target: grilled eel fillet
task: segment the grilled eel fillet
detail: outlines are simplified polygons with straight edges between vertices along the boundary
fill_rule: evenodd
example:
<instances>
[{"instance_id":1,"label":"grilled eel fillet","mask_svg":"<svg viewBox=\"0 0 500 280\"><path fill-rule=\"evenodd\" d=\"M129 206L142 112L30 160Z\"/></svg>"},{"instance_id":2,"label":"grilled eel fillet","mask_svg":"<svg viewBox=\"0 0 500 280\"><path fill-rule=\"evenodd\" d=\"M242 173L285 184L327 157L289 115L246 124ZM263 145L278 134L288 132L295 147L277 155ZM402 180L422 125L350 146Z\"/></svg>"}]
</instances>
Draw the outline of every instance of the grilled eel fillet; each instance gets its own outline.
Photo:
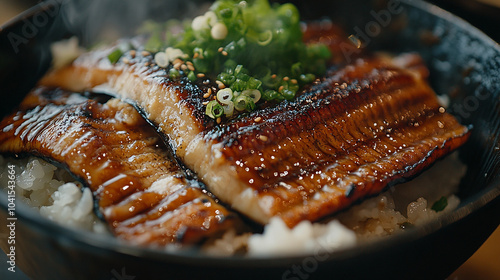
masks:
<instances>
[{"instance_id":1,"label":"grilled eel fillet","mask_svg":"<svg viewBox=\"0 0 500 280\"><path fill-rule=\"evenodd\" d=\"M162 141L151 126L150 127L132 106L113 98L103 105L94 100L76 96L60 90L49 91L45 88L37 88L30 93L21 104L18 111L7 117L0 124L0 153L26 153L45 158L63 165L71 172L78 177L90 188L98 202L100 212L117 236L140 244L151 245L165 245L171 243L193 243L231 226L234 219L228 210L216 202L195 184L187 181L178 165L171 157Z\"/></svg>"},{"instance_id":2,"label":"grilled eel fillet","mask_svg":"<svg viewBox=\"0 0 500 280\"><path fill-rule=\"evenodd\" d=\"M405 54L395 57L380 55L357 60L353 63L329 72L327 76L304 90L293 102L283 102L274 107L263 105L258 110L218 124L205 115L203 102L213 97L203 98L207 90L217 91L215 84L206 78L200 78L193 84L184 79L170 79L167 70L155 66L151 53L136 51L126 54L118 63L111 65L106 57L110 50L85 54L77 59L72 65L49 74L41 80L42 85L78 90L88 89L103 84L121 98L133 100L153 123L167 136L177 156L204 181L209 190L220 199L256 221L266 224L272 216L281 217L290 227L304 220L316 220L345 208L360 199L380 192L388 185L414 176L429 166L436 160L463 144L469 136L469 128L461 125L439 104L435 94L426 81L428 71L417 54Z\"/></svg>"}]
</instances>

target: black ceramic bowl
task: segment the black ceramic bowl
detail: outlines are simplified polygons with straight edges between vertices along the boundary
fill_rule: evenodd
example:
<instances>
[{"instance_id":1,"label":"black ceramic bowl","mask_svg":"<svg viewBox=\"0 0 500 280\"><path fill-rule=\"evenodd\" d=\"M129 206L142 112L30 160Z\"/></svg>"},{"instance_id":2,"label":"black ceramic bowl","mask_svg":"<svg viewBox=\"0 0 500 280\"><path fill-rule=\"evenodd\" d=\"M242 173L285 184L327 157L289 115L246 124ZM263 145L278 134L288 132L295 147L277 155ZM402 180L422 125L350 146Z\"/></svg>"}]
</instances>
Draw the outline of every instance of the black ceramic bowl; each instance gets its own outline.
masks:
<instances>
[{"instance_id":1,"label":"black ceramic bowl","mask_svg":"<svg viewBox=\"0 0 500 280\"><path fill-rule=\"evenodd\" d=\"M112 238L66 228L45 219L19 202L16 205L16 265L33 279L276 279L444 279L474 253L500 223L499 145L500 127L499 109L500 79L500 47L485 35L462 20L436 7L421 1L374 1L352 0L348 1L296 1L305 19L316 19L327 16L342 25L348 32L364 39L368 49L396 52L411 51L421 53L430 69L432 86L439 94L447 95L451 98L450 110L463 124L472 124L474 128L470 140L459 152L469 167L458 194L462 201L458 209L432 222L387 239L328 254L287 257L252 258L240 257L223 258L202 256L192 252L167 252L125 245ZM46 70L50 59L48 48L50 43L72 34L78 35L87 43L89 35L78 28L89 18L68 19L67 14L76 11L50 1L38 5L0 29L0 87L2 114L8 113ZM7 194L0 191L0 221L7 221ZM1 226L1 246L4 251L9 252L6 227ZM181 9L182 5L167 10Z\"/></svg>"}]
</instances>

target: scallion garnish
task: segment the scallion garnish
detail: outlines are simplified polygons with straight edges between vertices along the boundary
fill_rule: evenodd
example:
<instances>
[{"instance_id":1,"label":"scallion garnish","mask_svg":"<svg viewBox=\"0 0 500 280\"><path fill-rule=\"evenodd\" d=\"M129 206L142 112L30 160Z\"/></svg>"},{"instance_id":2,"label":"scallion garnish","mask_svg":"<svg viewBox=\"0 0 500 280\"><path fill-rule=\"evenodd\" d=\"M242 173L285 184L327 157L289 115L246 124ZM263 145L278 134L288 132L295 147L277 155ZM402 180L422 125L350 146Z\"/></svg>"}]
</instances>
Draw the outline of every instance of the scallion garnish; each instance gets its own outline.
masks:
<instances>
[{"instance_id":1,"label":"scallion garnish","mask_svg":"<svg viewBox=\"0 0 500 280\"><path fill-rule=\"evenodd\" d=\"M113 64L117 62L123 56L123 52L120 48L116 49L108 55L108 60Z\"/></svg>"},{"instance_id":2,"label":"scallion garnish","mask_svg":"<svg viewBox=\"0 0 500 280\"><path fill-rule=\"evenodd\" d=\"M261 94L259 90L255 89L247 89L242 92L242 96L243 95L250 97L254 103L256 103L260 100L261 96Z\"/></svg>"},{"instance_id":3,"label":"scallion garnish","mask_svg":"<svg viewBox=\"0 0 500 280\"><path fill-rule=\"evenodd\" d=\"M246 95L241 94L235 98L234 103L235 109L239 111L253 111L255 108L255 103L254 103L252 98Z\"/></svg>"},{"instance_id":4,"label":"scallion garnish","mask_svg":"<svg viewBox=\"0 0 500 280\"><path fill-rule=\"evenodd\" d=\"M175 79L179 78L180 77L180 73L177 69L173 68L172 67L169 71L169 74L170 78Z\"/></svg>"},{"instance_id":5,"label":"scallion garnish","mask_svg":"<svg viewBox=\"0 0 500 280\"><path fill-rule=\"evenodd\" d=\"M234 103L231 101L227 102L229 103L223 105L224 111L225 116L228 117L232 116L234 112Z\"/></svg>"},{"instance_id":6,"label":"scallion garnish","mask_svg":"<svg viewBox=\"0 0 500 280\"><path fill-rule=\"evenodd\" d=\"M168 46L178 49L185 54L184 62L189 61L195 70L181 72L191 81L195 81L197 74L202 73L224 85L219 89L228 88L234 93L230 101L227 96L217 101L219 105L233 102L235 111L254 111L261 100L269 102L280 102L284 100L293 100L300 87L314 81L316 76L324 74L330 54L329 48L322 44L307 45L303 43L299 12L293 4L271 4L266 0L217 0L206 13L197 17L188 24L177 25L176 31L162 31L149 24L145 30L152 34L147 46L160 50ZM207 115L214 119L215 115L207 106ZM166 65L162 54L159 65ZM158 48L158 41L163 39L163 45ZM227 107L224 115L231 117ZM179 32L179 27L183 27L183 32ZM210 100L211 107L216 105ZM171 22L166 24L171 27Z\"/></svg>"},{"instance_id":7,"label":"scallion garnish","mask_svg":"<svg viewBox=\"0 0 500 280\"><path fill-rule=\"evenodd\" d=\"M228 104L231 102L232 104L233 95L233 91L229 88L224 88L226 89L219 90L217 94L217 99L220 103L224 104Z\"/></svg>"},{"instance_id":8,"label":"scallion garnish","mask_svg":"<svg viewBox=\"0 0 500 280\"><path fill-rule=\"evenodd\" d=\"M212 100L207 104L206 111L206 115L207 115L211 118L215 119L221 117L224 112L224 109L221 104L219 104L216 100Z\"/></svg>"},{"instance_id":9,"label":"scallion garnish","mask_svg":"<svg viewBox=\"0 0 500 280\"><path fill-rule=\"evenodd\" d=\"M197 79L195 78L197 78L195 73L193 72L195 71L191 71L187 74L189 75L187 76L190 81L193 82Z\"/></svg>"},{"instance_id":10,"label":"scallion garnish","mask_svg":"<svg viewBox=\"0 0 500 280\"><path fill-rule=\"evenodd\" d=\"M447 207L448 203L447 198L444 196L442 197L432 205L431 209L435 211L435 212L439 212L444 210Z\"/></svg>"}]
</instances>

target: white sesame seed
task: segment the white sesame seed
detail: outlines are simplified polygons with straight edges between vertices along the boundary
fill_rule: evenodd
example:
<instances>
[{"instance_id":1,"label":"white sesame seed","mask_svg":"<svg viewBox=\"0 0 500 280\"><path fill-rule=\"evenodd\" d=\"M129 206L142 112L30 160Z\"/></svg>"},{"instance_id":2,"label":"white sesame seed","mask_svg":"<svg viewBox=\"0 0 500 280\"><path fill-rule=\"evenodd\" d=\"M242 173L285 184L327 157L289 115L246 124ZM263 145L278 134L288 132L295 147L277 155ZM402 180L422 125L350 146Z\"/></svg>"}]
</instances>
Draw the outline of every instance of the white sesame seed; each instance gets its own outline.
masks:
<instances>
[{"instance_id":1,"label":"white sesame seed","mask_svg":"<svg viewBox=\"0 0 500 280\"><path fill-rule=\"evenodd\" d=\"M218 80L216 80L216 84L217 84L219 89L224 89L226 87L224 83Z\"/></svg>"}]
</instances>

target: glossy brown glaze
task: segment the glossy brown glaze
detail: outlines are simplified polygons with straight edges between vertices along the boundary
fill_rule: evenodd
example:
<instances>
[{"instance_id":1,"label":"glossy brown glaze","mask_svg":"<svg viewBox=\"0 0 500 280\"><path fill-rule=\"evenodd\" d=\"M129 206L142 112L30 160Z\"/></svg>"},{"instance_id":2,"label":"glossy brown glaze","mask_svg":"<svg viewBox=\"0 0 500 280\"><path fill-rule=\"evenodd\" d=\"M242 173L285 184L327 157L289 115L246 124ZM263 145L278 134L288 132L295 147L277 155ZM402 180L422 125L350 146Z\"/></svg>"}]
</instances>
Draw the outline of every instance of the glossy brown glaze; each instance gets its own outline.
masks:
<instances>
[{"instance_id":1,"label":"glossy brown glaze","mask_svg":"<svg viewBox=\"0 0 500 280\"><path fill-rule=\"evenodd\" d=\"M282 103L274 107L267 107L221 124L208 126L198 117L190 115L190 109L198 106L166 77L141 76L138 64L119 64L106 82L120 96L134 100L145 110L148 116L169 138L180 159L199 175L213 193L236 209L264 224L273 216L281 216L290 227L304 219L315 220L343 209L359 199L379 192L389 184L414 176L438 159L465 142L469 134L468 129L460 124L440 106L434 93L426 81L428 72L418 55L409 54L396 57L382 55L362 59L329 73L327 77L304 90L295 101ZM87 78L103 72L99 67L89 66L89 60L82 60L67 68L50 75L43 81L51 85L80 84L91 87L96 85L95 80ZM184 114L182 123L176 120L179 116L166 115L163 111L181 108L179 114ZM179 99L176 103L165 102L164 97L170 94ZM127 88L119 81L123 75L131 83ZM137 83L141 84L141 90L134 87ZM132 75L123 73L130 70Z\"/></svg>"},{"instance_id":2,"label":"glossy brown glaze","mask_svg":"<svg viewBox=\"0 0 500 280\"><path fill-rule=\"evenodd\" d=\"M161 140L152 127L146 123L133 107L116 99L112 99L104 104L75 94L70 96L66 91L37 88L25 98L18 111L4 119L0 124L0 152L15 154L31 154L51 160L61 164L78 177L91 189L99 204L99 211L117 236L139 244L152 245L164 245L172 243L192 243L232 226L232 214L208 195L199 186L186 180L181 169L171 157Z\"/></svg>"},{"instance_id":3,"label":"glossy brown glaze","mask_svg":"<svg viewBox=\"0 0 500 280\"><path fill-rule=\"evenodd\" d=\"M378 193L389 184L412 177L428 167L431 163L463 144L469 136L469 129L461 125L440 105L434 93L422 77L424 72L418 56L407 55L399 57L400 62L384 56L362 59L342 69L330 73L328 77L304 91L296 101L283 103L273 108L256 112L225 125L222 129L206 132L206 136L223 144L221 151L226 159L231 161L240 179L248 183L266 203L270 216L279 216L291 226L304 219L315 220L344 208L361 198ZM407 64L406 69L399 68L398 64Z\"/></svg>"},{"instance_id":4,"label":"glossy brown glaze","mask_svg":"<svg viewBox=\"0 0 500 280\"><path fill-rule=\"evenodd\" d=\"M365 56L349 63L339 58L340 63L314 84L303 90L293 102L284 102L275 106L264 105L257 110L217 124L204 115L203 96L210 89L215 93L214 83L202 79L193 84L181 79L170 79L166 71L154 65L152 56L138 51L134 55L126 54L115 66L106 61L106 52L95 52L84 55L68 67L48 74L40 84L80 90L105 84L113 94L134 101L167 138L177 156L204 181L211 192L237 210L261 223L267 223L272 216L280 216L290 227L304 220L316 220L341 210L358 200L381 191L388 185L410 178L422 171L439 158L463 144L469 136L469 129L461 125L439 105L436 95L427 83L428 71L419 56L414 54ZM336 27L330 24L307 25L304 38L308 42L328 43L336 61L341 52L340 43L347 44Z\"/></svg>"}]
</instances>

